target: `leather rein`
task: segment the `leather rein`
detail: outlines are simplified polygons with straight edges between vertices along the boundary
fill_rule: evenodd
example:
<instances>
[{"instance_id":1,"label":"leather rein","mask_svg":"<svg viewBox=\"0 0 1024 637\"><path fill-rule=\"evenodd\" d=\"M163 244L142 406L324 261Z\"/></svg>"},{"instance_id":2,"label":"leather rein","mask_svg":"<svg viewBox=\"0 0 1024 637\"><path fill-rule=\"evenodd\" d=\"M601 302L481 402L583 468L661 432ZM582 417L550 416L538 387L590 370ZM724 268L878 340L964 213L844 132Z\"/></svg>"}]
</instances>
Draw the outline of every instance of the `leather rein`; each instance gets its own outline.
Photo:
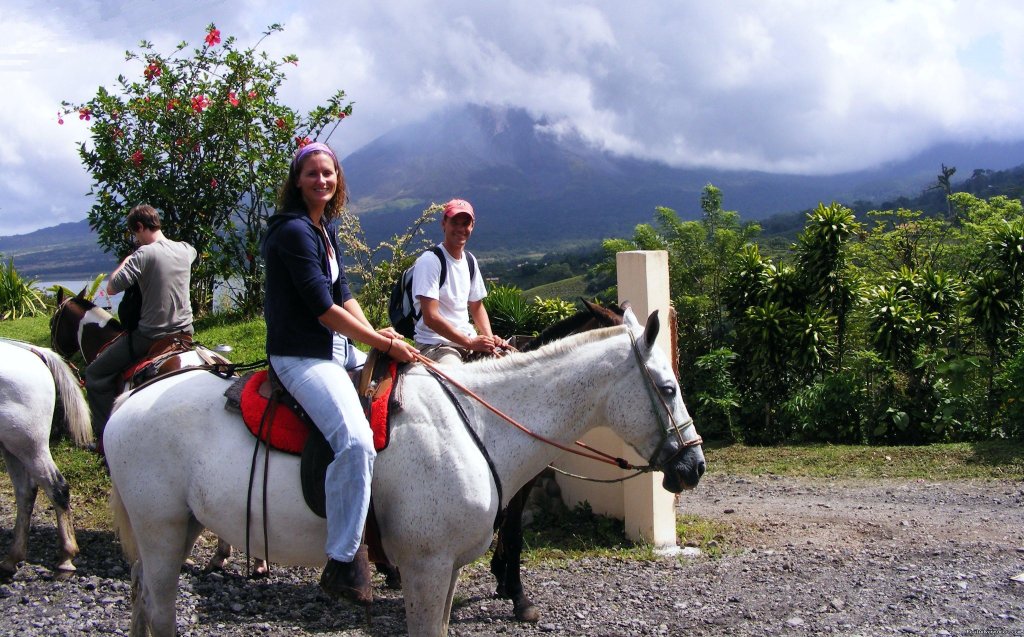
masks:
<instances>
[{"instance_id":1,"label":"leather rein","mask_svg":"<svg viewBox=\"0 0 1024 637\"><path fill-rule=\"evenodd\" d=\"M531 430L489 403L483 398L464 385L450 377L433 361L416 352L413 358L425 366L434 374L443 378L449 383L479 403L497 416L533 438L563 451L636 472L632 477L648 472L659 470L688 448L701 445L703 441L699 434L691 441L683 440L683 432L694 427L693 418L688 416L684 422L677 423L666 401L656 389L655 382L641 355L634 335L627 330L630 337L632 350L646 380L645 387L661 427L661 439L648 461L648 465L637 466L620 457L609 454L589 446L580 441L575 441L576 445L588 451L582 451L550 439ZM663 461L659 462L657 458L673 436L679 441L679 449ZM664 415L668 417L667 425Z\"/></svg>"}]
</instances>

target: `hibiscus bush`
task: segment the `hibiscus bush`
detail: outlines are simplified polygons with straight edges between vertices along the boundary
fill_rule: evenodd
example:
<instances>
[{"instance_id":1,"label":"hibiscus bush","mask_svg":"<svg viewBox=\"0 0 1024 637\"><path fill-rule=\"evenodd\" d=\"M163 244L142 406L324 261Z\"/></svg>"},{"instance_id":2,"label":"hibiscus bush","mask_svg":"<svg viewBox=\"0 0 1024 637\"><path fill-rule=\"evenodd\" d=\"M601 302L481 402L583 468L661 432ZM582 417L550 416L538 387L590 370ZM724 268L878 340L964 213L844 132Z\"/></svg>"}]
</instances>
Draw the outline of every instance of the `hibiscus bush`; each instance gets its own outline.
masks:
<instances>
[{"instance_id":1,"label":"hibiscus bush","mask_svg":"<svg viewBox=\"0 0 1024 637\"><path fill-rule=\"evenodd\" d=\"M127 74L118 75L113 91L101 85L92 99L80 104L64 102L62 116L76 116L90 126L90 141L80 143L79 155L95 181L90 192L96 199L87 217L103 248L122 256L129 250L123 221L133 205L148 203L161 210L163 229L170 238L187 241L201 253L193 272L193 307L200 312L212 308L214 280L228 284L234 305L249 314L262 309L262 266L258 257L258 242L295 149L314 140L327 141L342 120L352 113L352 106L341 89L305 115L277 101L287 66L299 63L294 54L275 60L259 48L267 37L283 28L272 24L254 46L244 48L209 24L202 45L189 51L189 45L182 41L168 56L157 51L151 42L141 41L138 52L126 52Z\"/></svg>"}]
</instances>

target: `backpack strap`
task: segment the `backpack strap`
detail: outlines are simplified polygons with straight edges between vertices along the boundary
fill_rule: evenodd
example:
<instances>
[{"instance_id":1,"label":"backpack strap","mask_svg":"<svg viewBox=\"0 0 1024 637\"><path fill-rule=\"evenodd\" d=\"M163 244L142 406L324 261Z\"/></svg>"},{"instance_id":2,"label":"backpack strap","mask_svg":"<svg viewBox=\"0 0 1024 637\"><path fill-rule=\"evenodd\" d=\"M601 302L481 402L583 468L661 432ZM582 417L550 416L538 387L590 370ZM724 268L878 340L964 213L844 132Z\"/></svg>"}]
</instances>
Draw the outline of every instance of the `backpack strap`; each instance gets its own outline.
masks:
<instances>
[{"instance_id":1,"label":"backpack strap","mask_svg":"<svg viewBox=\"0 0 1024 637\"><path fill-rule=\"evenodd\" d=\"M446 281L447 273L447 261L443 252L440 246L435 245L431 250L440 261L440 266L439 289L443 286Z\"/></svg>"},{"instance_id":2,"label":"backpack strap","mask_svg":"<svg viewBox=\"0 0 1024 637\"><path fill-rule=\"evenodd\" d=\"M439 288L443 287L447 276L447 261L443 252L440 246L435 245L431 250L439 260L441 267L439 281ZM476 259L467 249L465 253L467 256L470 274L471 284L476 274Z\"/></svg>"}]
</instances>

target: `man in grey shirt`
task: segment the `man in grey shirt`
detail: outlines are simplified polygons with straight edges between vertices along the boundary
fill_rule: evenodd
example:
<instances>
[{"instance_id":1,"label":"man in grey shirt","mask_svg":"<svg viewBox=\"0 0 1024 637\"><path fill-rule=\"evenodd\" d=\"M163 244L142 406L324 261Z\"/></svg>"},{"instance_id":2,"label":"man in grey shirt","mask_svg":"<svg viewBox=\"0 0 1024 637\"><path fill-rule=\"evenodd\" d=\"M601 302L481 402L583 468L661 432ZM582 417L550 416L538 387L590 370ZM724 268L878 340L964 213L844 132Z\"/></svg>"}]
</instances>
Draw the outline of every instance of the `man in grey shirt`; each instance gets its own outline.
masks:
<instances>
[{"instance_id":1,"label":"man in grey shirt","mask_svg":"<svg viewBox=\"0 0 1024 637\"><path fill-rule=\"evenodd\" d=\"M190 280L191 264L197 256L196 250L188 243L168 240L162 233L159 215L151 205L138 205L130 211L127 218L127 226L138 248L124 259L110 276L106 290L108 295L118 294L137 282L142 292L141 313L137 329L124 333L109 344L85 370L85 383L92 416L93 428L102 451L102 432L121 387L120 375L132 364L145 356L151 346L159 339L176 334L193 334L193 318L190 301Z\"/></svg>"}]
</instances>

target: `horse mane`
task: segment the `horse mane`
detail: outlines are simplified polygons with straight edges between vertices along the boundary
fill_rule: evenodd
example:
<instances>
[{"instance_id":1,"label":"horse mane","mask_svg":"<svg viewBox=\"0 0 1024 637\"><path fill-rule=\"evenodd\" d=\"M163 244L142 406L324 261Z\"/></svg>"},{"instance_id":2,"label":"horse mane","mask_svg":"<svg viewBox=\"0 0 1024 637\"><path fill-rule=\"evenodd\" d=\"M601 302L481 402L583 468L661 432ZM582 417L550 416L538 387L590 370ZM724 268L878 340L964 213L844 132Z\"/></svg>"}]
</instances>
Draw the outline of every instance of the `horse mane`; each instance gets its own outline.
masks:
<instances>
[{"instance_id":1,"label":"horse mane","mask_svg":"<svg viewBox=\"0 0 1024 637\"><path fill-rule=\"evenodd\" d=\"M567 353L593 342L601 341L622 334L627 328L621 325L592 330L571 335L552 342L538 349L505 356L501 358L487 358L463 364L465 370L472 373L493 372L512 373L530 365L539 358Z\"/></svg>"},{"instance_id":2,"label":"horse mane","mask_svg":"<svg viewBox=\"0 0 1024 637\"><path fill-rule=\"evenodd\" d=\"M533 351L551 342L562 339L567 336L576 332L588 322L592 319L592 314L588 311L582 311L573 315L546 328L542 331L525 346L520 350L523 352Z\"/></svg>"},{"instance_id":3,"label":"horse mane","mask_svg":"<svg viewBox=\"0 0 1024 637\"><path fill-rule=\"evenodd\" d=\"M98 306L92 301L88 299L80 296L69 297L68 301L73 301L82 308L86 311L90 310Z\"/></svg>"}]
</instances>

